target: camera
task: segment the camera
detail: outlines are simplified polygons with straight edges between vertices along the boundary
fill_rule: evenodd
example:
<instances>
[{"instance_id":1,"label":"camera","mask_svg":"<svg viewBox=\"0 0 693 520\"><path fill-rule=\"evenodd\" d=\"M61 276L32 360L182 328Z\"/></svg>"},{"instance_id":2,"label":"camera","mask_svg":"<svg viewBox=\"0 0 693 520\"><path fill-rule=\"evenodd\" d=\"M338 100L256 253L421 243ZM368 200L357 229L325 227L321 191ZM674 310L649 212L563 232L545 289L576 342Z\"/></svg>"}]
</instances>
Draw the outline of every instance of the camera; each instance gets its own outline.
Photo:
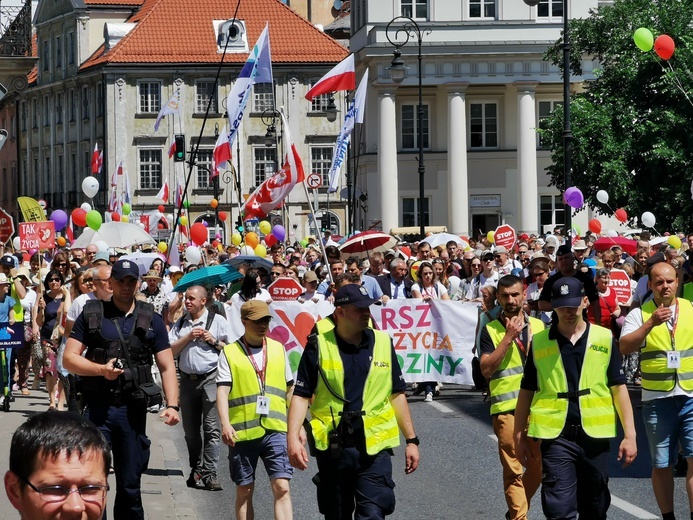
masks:
<instances>
[{"instance_id":1,"label":"camera","mask_svg":"<svg viewBox=\"0 0 693 520\"><path fill-rule=\"evenodd\" d=\"M120 359L116 359L113 364L113 368L122 370L124 367L122 362Z\"/></svg>"}]
</instances>

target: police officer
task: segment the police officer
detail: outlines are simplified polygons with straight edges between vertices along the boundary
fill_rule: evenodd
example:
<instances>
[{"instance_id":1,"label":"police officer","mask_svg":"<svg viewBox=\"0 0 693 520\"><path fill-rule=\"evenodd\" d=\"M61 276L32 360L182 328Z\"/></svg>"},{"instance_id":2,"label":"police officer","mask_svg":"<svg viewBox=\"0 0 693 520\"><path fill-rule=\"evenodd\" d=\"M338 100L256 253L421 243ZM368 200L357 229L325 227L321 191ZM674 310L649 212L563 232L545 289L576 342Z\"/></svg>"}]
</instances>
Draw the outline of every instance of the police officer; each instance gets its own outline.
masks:
<instances>
[{"instance_id":1,"label":"police officer","mask_svg":"<svg viewBox=\"0 0 693 520\"><path fill-rule=\"evenodd\" d=\"M355 510L357 518L381 519L393 512L395 507L391 461L392 449L399 445L400 430L406 439L405 470L408 475L417 469L419 461L418 443L404 392L406 388L391 340L387 334L368 328L370 317L369 306L381 303L369 297L367 291L359 285L349 284L340 287L335 296L335 310L331 320L321 320L316 324L317 333L310 336L300 363L289 413L288 447L291 464L302 471L308 467L308 455L300 439L300 431L310 403L312 435L315 443L318 474L313 480L317 485L319 511L329 520L352 518Z\"/></svg>"},{"instance_id":2,"label":"police officer","mask_svg":"<svg viewBox=\"0 0 693 520\"><path fill-rule=\"evenodd\" d=\"M544 514L549 520L583 518L604 520L611 501L608 485L608 457L611 438L616 437L616 415L618 415L625 434L619 448L618 458L627 466L634 460L637 450L632 409L621 366L621 356L609 330L584 321L583 311L588 302L582 282L573 277L562 277L553 284L551 304L558 322L534 336L531 353L527 360L515 413L515 442L518 459L527 466L533 456L530 444L541 438L542 478L542 502Z\"/></svg>"},{"instance_id":3,"label":"police officer","mask_svg":"<svg viewBox=\"0 0 693 520\"><path fill-rule=\"evenodd\" d=\"M529 508L529 504L541 481L541 461L536 443L529 444L535 452L528 462L527 470L523 473L522 465L516 457L513 434L514 430L514 414L525 362L531 350L533 336L544 330L543 321L528 316L523 312L524 298L523 280L513 275L506 275L499 279L497 289L497 300L502 309L498 318L487 324L481 332L480 339L480 364L483 375L489 380L489 390L494 432L498 440L498 449L503 472L503 482L506 501L509 509L506 517L512 519L525 519Z\"/></svg>"},{"instance_id":4,"label":"police officer","mask_svg":"<svg viewBox=\"0 0 693 520\"><path fill-rule=\"evenodd\" d=\"M100 429L112 447L116 480L115 519L144 519L140 488L141 475L148 465L150 442L146 435L147 400L141 387L151 382L152 355L160 370L168 406L160 415L167 425L174 425L179 422L178 389L175 367L166 329L161 317L155 314L151 305L134 299L138 286L139 271L136 264L127 260L120 260L113 265L110 279L113 295L111 301L91 300L76 320L65 349L64 366L70 372L81 376L83 394L87 407L84 415Z\"/></svg>"}]
</instances>

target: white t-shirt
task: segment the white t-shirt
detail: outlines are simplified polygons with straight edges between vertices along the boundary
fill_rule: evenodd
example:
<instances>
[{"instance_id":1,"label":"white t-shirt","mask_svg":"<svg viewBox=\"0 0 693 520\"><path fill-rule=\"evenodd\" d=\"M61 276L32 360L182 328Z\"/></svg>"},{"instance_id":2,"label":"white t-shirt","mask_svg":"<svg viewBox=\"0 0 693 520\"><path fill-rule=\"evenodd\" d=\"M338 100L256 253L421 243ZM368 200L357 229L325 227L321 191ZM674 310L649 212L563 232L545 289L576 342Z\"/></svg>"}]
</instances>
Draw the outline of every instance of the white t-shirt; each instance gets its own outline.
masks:
<instances>
[{"instance_id":1,"label":"white t-shirt","mask_svg":"<svg viewBox=\"0 0 693 520\"><path fill-rule=\"evenodd\" d=\"M261 300L266 302L272 299L269 293L266 289L262 288L258 294L252 299L257 300ZM241 306L245 302L240 293L235 293L230 300L233 305Z\"/></svg>"},{"instance_id":2,"label":"white t-shirt","mask_svg":"<svg viewBox=\"0 0 693 520\"><path fill-rule=\"evenodd\" d=\"M428 296L433 299L441 299L444 294L447 294L447 289L441 283L436 281L434 287L424 288L418 283L413 284L411 290L412 292L417 291L423 296Z\"/></svg>"},{"instance_id":3,"label":"white t-shirt","mask_svg":"<svg viewBox=\"0 0 693 520\"><path fill-rule=\"evenodd\" d=\"M31 321L31 311L37 299L37 294L32 288L27 288L26 297L20 300L23 310L25 321Z\"/></svg>"},{"instance_id":4,"label":"white t-shirt","mask_svg":"<svg viewBox=\"0 0 693 520\"><path fill-rule=\"evenodd\" d=\"M74 323L82 312L87 301L91 300L96 299L96 295L92 292L88 293L82 294L75 299L72 303L68 311L67 316L67 320Z\"/></svg>"},{"instance_id":5,"label":"white t-shirt","mask_svg":"<svg viewBox=\"0 0 693 520\"><path fill-rule=\"evenodd\" d=\"M216 383L229 384L233 383L229 364L226 355L222 353L219 357L218 364ZM250 351L257 367L263 367L264 363L263 347L253 348L251 346ZM285 351L285 374L287 385L293 383L293 375L288 358Z\"/></svg>"}]
</instances>

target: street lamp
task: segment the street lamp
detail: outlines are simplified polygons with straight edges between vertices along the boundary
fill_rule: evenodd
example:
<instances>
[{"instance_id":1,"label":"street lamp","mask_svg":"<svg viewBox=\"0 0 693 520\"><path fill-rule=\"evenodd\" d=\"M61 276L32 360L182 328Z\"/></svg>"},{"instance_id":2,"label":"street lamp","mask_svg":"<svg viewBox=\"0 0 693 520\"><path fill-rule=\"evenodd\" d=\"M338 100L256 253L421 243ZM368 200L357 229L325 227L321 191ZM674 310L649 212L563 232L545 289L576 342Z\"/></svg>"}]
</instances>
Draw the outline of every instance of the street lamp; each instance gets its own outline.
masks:
<instances>
[{"instance_id":1,"label":"street lamp","mask_svg":"<svg viewBox=\"0 0 693 520\"><path fill-rule=\"evenodd\" d=\"M563 156L564 160L563 183L564 193L572 184L572 142L573 138L571 130L570 89L570 54L571 50L568 12L569 0L563 0L562 4L563 12L563 41L562 45L563 53L563 107L564 119L563 142ZM572 232L572 209L564 200L564 215L566 236L571 240ZM531 7L537 6L541 0L524 0L525 4Z\"/></svg>"},{"instance_id":2,"label":"street lamp","mask_svg":"<svg viewBox=\"0 0 693 520\"><path fill-rule=\"evenodd\" d=\"M336 121L337 117L339 111L336 106L334 96L330 96L328 104L325 110L325 116L328 122L332 123Z\"/></svg>"},{"instance_id":3,"label":"street lamp","mask_svg":"<svg viewBox=\"0 0 693 520\"><path fill-rule=\"evenodd\" d=\"M410 39L416 39L418 50L418 97L417 130L418 154L419 194L419 223L421 239L425 238L424 211L424 181L425 171L423 147L423 123L424 107L422 99L423 92L422 85L422 57L421 48L424 34L430 34L430 28L423 31L413 19L405 16L398 16L389 22L386 28L386 38L395 48L393 53L394 57L389 68L391 80L398 85L403 81L406 74L406 68L401 57L401 48L408 43ZM404 24L396 26L391 29L392 25L397 22L404 22ZM401 34L404 38L402 42L398 42Z\"/></svg>"}]
</instances>

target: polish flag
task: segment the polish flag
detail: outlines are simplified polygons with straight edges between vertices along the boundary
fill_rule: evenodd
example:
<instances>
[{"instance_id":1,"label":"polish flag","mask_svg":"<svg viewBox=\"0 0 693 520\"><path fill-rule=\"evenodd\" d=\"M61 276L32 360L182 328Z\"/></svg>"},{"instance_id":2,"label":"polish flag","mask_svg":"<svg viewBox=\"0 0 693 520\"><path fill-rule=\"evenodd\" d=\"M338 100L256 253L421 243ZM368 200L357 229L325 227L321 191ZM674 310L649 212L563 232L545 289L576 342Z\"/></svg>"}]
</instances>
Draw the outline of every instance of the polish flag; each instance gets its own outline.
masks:
<instances>
[{"instance_id":1,"label":"polish flag","mask_svg":"<svg viewBox=\"0 0 693 520\"><path fill-rule=\"evenodd\" d=\"M168 203L169 197L169 189L167 181L166 180L159 191L156 196L160 199L165 203Z\"/></svg>"},{"instance_id":2,"label":"polish flag","mask_svg":"<svg viewBox=\"0 0 693 520\"><path fill-rule=\"evenodd\" d=\"M219 169L226 166L228 161L232 159L232 154L230 144L227 138L226 126L225 124L219 135L214 148L212 160L211 180L219 175Z\"/></svg>"},{"instance_id":3,"label":"polish flag","mask_svg":"<svg viewBox=\"0 0 693 520\"><path fill-rule=\"evenodd\" d=\"M309 101L313 101L313 98L323 94L346 90L354 90L356 86L356 82L354 57L352 53L332 69L315 84L307 93L305 97Z\"/></svg>"},{"instance_id":4,"label":"polish flag","mask_svg":"<svg viewBox=\"0 0 693 520\"><path fill-rule=\"evenodd\" d=\"M176 146L175 137L173 136L172 135L171 142L168 152L168 155L169 159L173 158L174 155L176 151Z\"/></svg>"},{"instance_id":5,"label":"polish flag","mask_svg":"<svg viewBox=\"0 0 693 520\"><path fill-rule=\"evenodd\" d=\"M96 143L95 148L92 155L91 170L91 174L95 175L101 172L103 164L103 152L99 152L98 147L98 143Z\"/></svg>"},{"instance_id":6,"label":"polish flag","mask_svg":"<svg viewBox=\"0 0 693 520\"><path fill-rule=\"evenodd\" d=\"M117 186L118 176L122 176L123 174L123 163L121 160L118 164L116 169L111 178L111 187L115 187Z\"/></svg>"}]
</instances>

